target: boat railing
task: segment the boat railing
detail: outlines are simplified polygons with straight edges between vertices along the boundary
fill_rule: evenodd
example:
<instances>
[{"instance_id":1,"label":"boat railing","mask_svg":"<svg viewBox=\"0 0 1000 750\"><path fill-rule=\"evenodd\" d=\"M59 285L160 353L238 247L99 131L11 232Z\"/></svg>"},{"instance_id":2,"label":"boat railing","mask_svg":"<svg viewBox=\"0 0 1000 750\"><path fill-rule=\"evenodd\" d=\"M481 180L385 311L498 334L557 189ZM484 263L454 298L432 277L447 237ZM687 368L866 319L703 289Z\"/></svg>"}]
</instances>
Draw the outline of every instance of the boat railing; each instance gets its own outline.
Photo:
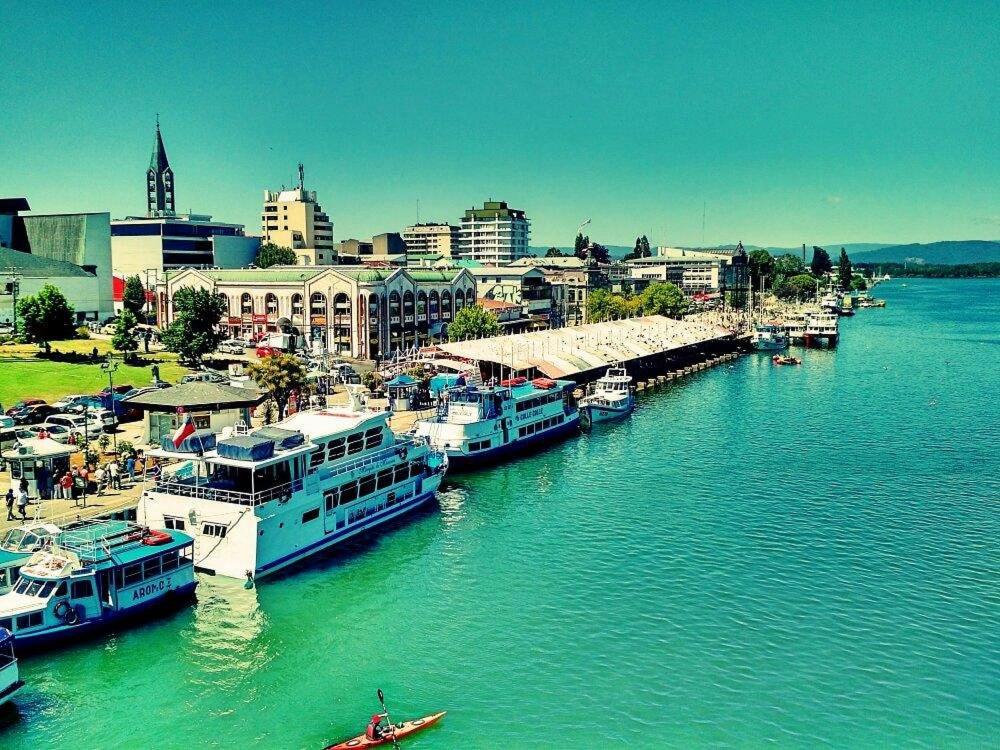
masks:
<instances>
[{"instance_id":1,"label":"boat railing","mask_svg":"<svg viewBox=\"0 0 1000 750\"><path fill-rule=\"evenodd\" d=\"M178 481L161 476L154 484L154 491L168 494L253 507L277 498L286 497L303 488L302 479L297 479L254 492L240 491L214 486L210 480L195 478L185 481Z\"/></svg>"},{"instance_id":2,"label":"boat railing","mask_svg":"<svg viewBox=\"0 0 1000 750\"><path fill-rule=\"evenodd\" d=\"M403 452L407 451L410 446L418 446L427 443L424 438L412 435L397 436L395 445L341 464L323 472L324 478L342 475L379 463L393 456L399 456Z\"/></svg>"}]
</instances>

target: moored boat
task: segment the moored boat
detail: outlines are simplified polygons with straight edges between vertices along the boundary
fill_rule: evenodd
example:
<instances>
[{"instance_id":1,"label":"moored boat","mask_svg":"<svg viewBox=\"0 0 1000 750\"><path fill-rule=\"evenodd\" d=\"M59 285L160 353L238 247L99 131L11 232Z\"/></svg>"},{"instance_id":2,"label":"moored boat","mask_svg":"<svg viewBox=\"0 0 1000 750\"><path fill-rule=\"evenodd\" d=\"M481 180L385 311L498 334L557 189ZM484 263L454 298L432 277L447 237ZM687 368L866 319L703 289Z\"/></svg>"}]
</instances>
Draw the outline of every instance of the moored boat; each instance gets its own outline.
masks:
<instances>
[{"instance_id":1,"label":"moored boat","mask_svg":"<svg viewBox=\"0 0 1000 750\"><path fill-rule=\"evenodd\" d=\"M777 365L801 365L802 361L800 358L792 356L774 355L772 358L772 362Z\"/></svg>"},{"instance_id":2,"label":"moored boat","mask_svg":"<svg viewBox=\"0 0 1000 750\"><path fill-rule=\"evenodd\" d=\"M370 739L363 734L337 744L327 746L324 750L352 750L356 748L372 747L394 743L435 724L445 716L446 712L441 712L413 720L405 721L392 725L380 739Z\"/></svg>"},{"instance_id":3,"label":"moored boat","mask_svg":"<svg viewBox=\"0 0 1000 750\"><path fill-rule=\"evenodd\" d=\"M18 663L14 648L14 637L10 630L0 627L0 706L7 702L24 684L19 675Z\"/></svg>"},{"instance_id":4,"label":"moored boat","mask_svg":"<svg viewBox=\"0 0 1000 750\"><path fill-rule=\"evenodd\" d=\"M529 381L522 376L492 385L469 385L448 389L435 417L418 421L415 427L415 434L428 440L431 445L447 454L450 467L458 469L494 463L504 457L567 436L578 429L580 414L572 392L575 385L572 381L537 378Z\"/></svg>"},{"instance_id":5,"label":"moored boat","mask_svg":"<svg viewBox=\"0 0 1000 750\"><path fill-rule=\"evenodd\" d=\"M195 589L192 538L177 531L156 531L125 521L87 521L72 525L63 530L46 546L33 554L21 568L19 578L12 591L0 597L0 626L12 631L20 644L31 647L62 640L76 640L115 623L148 615L154 610L180 604L189 598Z\"/></svg>"},{"instance_id":6,"label":"moored boat","mask_svg":"<svg viewBox=\"0 0 1000 750\"><path fill-rule=\"evenodd\" d=\"M31 522L8 530L0 541L0 596L11 590L16 582L22 565L28 560L33 553L39 550L59 533L59 528L51 523Z\"/></svg>"},{"instance_id":7,"label":"moored boat","mask_svg":"<svg viewBox=\"0 0 1000 750\"><path fill-rule=\"evenodd\" d=\"M789 338L780 324L774 323L757 325L752 338L752 344L757 351L777 351L787 348L789 343Z\"/></svg>"},{"instance_id":8,"label":"moored boat","mask_svg":"<svg viewBox=\"0 0 1000 750\"><path fill-rule=\"evenodd\" d=\"M624 367L615 366L608 369L605 375L596 381L594 391L579 400L579 407L582 419L592 424L622 418L629 415L635 409L635 398L632 386L632 379L627 373Z\"/></svg>"}]
</instances>

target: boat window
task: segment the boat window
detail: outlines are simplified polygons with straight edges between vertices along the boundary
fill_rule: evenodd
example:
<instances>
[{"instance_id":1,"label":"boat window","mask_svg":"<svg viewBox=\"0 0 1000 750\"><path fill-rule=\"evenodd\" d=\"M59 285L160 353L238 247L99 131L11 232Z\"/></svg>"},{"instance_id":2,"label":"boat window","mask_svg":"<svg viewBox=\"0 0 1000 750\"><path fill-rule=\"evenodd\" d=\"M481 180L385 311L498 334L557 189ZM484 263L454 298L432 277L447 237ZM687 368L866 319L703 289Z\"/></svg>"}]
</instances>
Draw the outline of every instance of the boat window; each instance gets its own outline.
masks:
<instances>
[{"instance_id":1,"label":"boat window","mask_svg":"<svg viewBox=\"0 0 1000 750\"><path fill-rule=\"evenodd\" d=\"M38 592L38 597L47 599L49 597L56 586L55 582L49 582L45 583L39 593Z\"/></svg>"},{"instance_id":2,"label":"boat window","mask_svg":"<svg viewBox=\"0 0 1000 750\"><path fill-rule=\"evenodd\" d=\"M161 562L159 556L158 556L145 560L143 564L143 570L144 578L147 579L157 576L161 573Z\"/></svg>"},{"instance_id":3,"label":"boat window","mask_svg":"<svg viewBox=\"0 0 1000 750\"><path fill-rule=\"evenodd\" d=\"M384 489L390 486L393 482L393 469L390 469L379 471L377 477L377 489Z\"/></svg>"},{"instance_id":4,"label":"boat window","mask_svg":"<svg viewBox=\"0 0 1000 750\"><path fill-rule=\"evenodd\" d=\"M422 462L418 461L413 461L415 462L410 463L409 470L409 474L411 478L419 477L423 474L424 470L424 466Z\"/></svg>"},{"instance_id":5,"label":"boat window","mask_svg":"<svg viewBox=\"0 0 1000 750\"><path fill-rule=\"evenodd\" d=\"M124 567L123 576L123 585L128 586L140 582L142 578L141 564L132 564Z\"/></svg>"},{"instance_id":6,"label":"boat window","mask_svg":"<svg viewBox=\"0 0 1000 750\"><path fill-rule=\"evenodd\" d=\"M180 554L180 561L182 565L192 565L194 560L193 556L194 554L194 550L193 543L182 547Z\"/></svg>"},{"instance_id":7,"label":"boat window","mask_svg":"<svg viewBox=\"0 0 1000 750\"><path fill-rule=\"evenodd\" d=\"M365 436L365 448L370 450L379 447L382 443L382 429L378 427L366 431Z\"/></svg>"},{"instance_id":8,"label":"boat window","mask_svg":"<svg viewBox=\"0 0 1000 750\"><path fill-rule=\"evenodd\" d=\"M169 529L183 531L186 527L185 520L180 518L164 516L164 525L166 529Z\"/></svg>"},{"instance_id":9,"label":"boat window","mask_svg":"<svg viewBox=\"0 0 1000 750\"><path fill-rule=\"evenodd\" d=\"M328 450L327 459L329 461L334 461L343 458L346 454L346 439L342 437L330 441Z\"/></svg>"},{"instance_id":10,"label":"boat window","mask_svg":"<svg viewBox=\"0 0 1000 750\"><path fill-rule=\"evenodd\" d=\"M393 483L399 483L409 479L409 465L404 463L395 467L394 474Z\"/></svg>"},{"instance_id":11,"label":"boat window","mask_svg":"<svg viewBox=\"0 0 1000 750\"><path fill-rule=\"evenodd\" d=\"M350 482L340 487L339 504L342 505L352 502L358 498L358 486L357 482Z\"/></svg>"},{"instance_id":12,"label":"boat window","mask_svg":"<svg viewBox=\"0 0 1000 750\"><path fill-rule=\"evenodd\" d=\"M162 557L162 571L166 572L177 569L178 565L178 554L176 550L172 550L165 553Z\"/></svg>"},{"instance_id":13,"label":"boat window","mask_svg":"<svg viewBox=\"0 0 1000 750\"><path fill-rule=\"evenodd\" d=\"M92 581L86 580L84 581L79 581L71 583L71 598L76 599L82 599L90 597L93 595Z\"/></svg>"},{"instance_id":14,"label":"boat window","mask_svg":"<svg viewBox=\"0 0 1000 750\"><path fill-rule=\"evenodd\" d=\"M13 622L12 618L6 618L4 619L0 619L0 628L4 628L8 630L13 630Z\"/></svg>"},{"instance_id":15,"label":"boat window","mask_svg":"<svg viewBox=\"0 0 1000 750\"><path fill-rule=\"evenodd\" d=\"M41 581L29 581L28 585L24 593L29 596L37 596L43 585Z\"/></svg>"},{"instance_id":16,"label":"boat window","mask_svg":"<svg viewBox=\"0 0 1000 750\"><path fill-rule=\"evenodd\" d=\"M19 630L39 626L43 623L43 616L42 612L34 612L29 614L17 617L17 627Z\"/></svg>"},{"instance_id":17,"label":"boat window","mask_svg":"<svg viewBox=\"0 0 1000 750\"><path fill-rule=\"evenodd\" d=\"M338 490L335 488L324 493L325 505L326 511L331 512L338 502Z\"/></svg>"},{"instance_id":18,"label":"boat window","mask_svg":"<svg viewBox=\"0 0 1000 750\"><path fill-rule=\"evenodd\" d=\"M223 524L208 523L203 525L202 531L203 535L213 536L221 538L225 538L227 531L227 526Z\"/></svg>"},{"instance_id":19,"label":"boat window","mask_svg":"<svg viewBox=\"0 0 1000 750\"><path fill-rule=\"evenodd\" d=\"M375 491L376 481L375 475L367 475L369 476L362 477L359 482L359 494L363 497L371 494Z\"/></svg>"},{"instance_id":20,"label":"boat window","mask_svg":"<svg viewBox=\"0 0 1000 750\"><path fill-rule=\"evenodd\" d=\"M348 455L353 455L362 451L364 447L364 434L360 432L349 436L347 440L347 449Z\"/></svg>"},{"instance_id":21,"label":"boat window","mask_svg":"<svg viewBox=\"0 0 1000 750\"><path fill-rule=\"evenodd\" d=\"M320 447L313 450L310 455L310 470L313 470L320 466L324 461L324 456L325 456L323 447Z\"/></svg>"},{"instance_id":22,"label":"boat window","mask_svg":"<svg viewBox=\"0 0 1000 750\"><path fill-rule=\"evenodd\" d=\"M14 591L19 594L24 594L27 590L30 584L27 578L20 578L15 586Z\"/></svg>"},{"instance_id":23,"label":"boat window","mask_svg":"<svg viewBox=\"0 0 1000 750\"><path fill-rule=\"evenodd\" d=\"M301 522L304 524L315 520L319 517L320 509L318 508L313 508L303 513Z\"/></svg>"}]
</instances>

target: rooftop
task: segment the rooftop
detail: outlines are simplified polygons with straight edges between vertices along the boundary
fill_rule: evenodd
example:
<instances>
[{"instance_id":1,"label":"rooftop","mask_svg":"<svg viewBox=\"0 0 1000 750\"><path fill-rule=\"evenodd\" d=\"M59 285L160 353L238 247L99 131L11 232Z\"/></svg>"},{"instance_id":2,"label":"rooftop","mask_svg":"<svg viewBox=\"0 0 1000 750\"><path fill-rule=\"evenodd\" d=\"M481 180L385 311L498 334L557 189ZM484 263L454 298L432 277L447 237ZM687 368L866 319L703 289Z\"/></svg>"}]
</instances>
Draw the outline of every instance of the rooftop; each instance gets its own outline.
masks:
<instances>
[{"instance_id":1,"label":"rooftop","mask_svg":"<svg viewBox=\"0 0 1000 750\"><path fill-rule=\"evenodd\" d=\"M179 408L189 409L194 408L208 409L212 411L257 405L265 399L267 394L254 388L245 388L206 382L192 382L177 385L172 387L150 391L122 400L134 405L139 406L148 411L175 411Z\"/></svg>"},{"instance_id":2,"label":"rooftop","mask_svg":"<svg viewBox=\"0 0 1000 750\"><path fill-rule=\"evenodd\" d=\"M90 278L95 278L95 275L86 271L78 265L65 261L46 258L29 253L23 252L0 246L0 268L6 268L13 267L22 277L29 278L75 277Z\"/></svg>"}]
</instances>

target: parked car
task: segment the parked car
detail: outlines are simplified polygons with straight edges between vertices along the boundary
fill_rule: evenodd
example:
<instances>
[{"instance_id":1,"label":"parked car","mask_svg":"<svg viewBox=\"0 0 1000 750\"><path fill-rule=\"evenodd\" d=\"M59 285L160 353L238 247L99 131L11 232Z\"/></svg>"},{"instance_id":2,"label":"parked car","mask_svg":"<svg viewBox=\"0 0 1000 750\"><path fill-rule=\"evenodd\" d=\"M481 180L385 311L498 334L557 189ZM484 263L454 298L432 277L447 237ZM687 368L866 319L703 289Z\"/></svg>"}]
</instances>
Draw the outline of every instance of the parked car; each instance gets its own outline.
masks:
<instances>
[{"instance_id":1,"label":"parked car","mask_svg":"<svg viewBox=\"0 0 1000 750\"><path fill-rule=\"evenodd\" d=\"M279 354L283 353L282 351L273 347L267 346L258 346L255 351L255 353L258 358L262 358Z\"/></svg>"},{"instance_id":2,"label":"parked car","mask_svg":"<svg viewBox=\"0 0 1000 750\"><path fill-rule=\"evenodd\" d=\"M78 438L82 439L84 432L74 430L62 425L47 423L25 426L17 432L18 439L35 439L40 438L43 434L47 437L60 443L69 443L71 435L76 434Z\"/></svg>"},{"instance_id":3,"label":"parked car","mask_svg":"<svg viewBox=\"0 0 1000 750\"><path fill-rule=\"evenodd\" d=\"M204 371L202 372L193 373L183 376L180 382L182 384L197 382L226 383L226 378L216 373Z\"/></svg>"},{"instance_id":4,"label":"parked car","mask_svg":"<svg viewBox=\"0 0 1000 750\"><path fill-rule=\"evenodd\" d=\"M227 340L220 343L217 350L221 353L241 355L245 352L244 342L236 340Z\"/></svg>"},{"instance_id":5,"label":"parked car","mask_svg":"<svg viewBox=\"0 0 1000 750\"><path fill-rule=\"evenodd\" d=\"M58 410L49 404L41 403L27 406L12 415L17 425L30 425L42 423L50 416L58 413Z\"/></svg>"},{"instance_id":6,"label":"parked car","mask_svg":"<svg viewBox=\"0 0 1000 750\"><path fill-rule=\"evenodd\" d=\"M95 399L92 395L86 394L76 394L72 395L64 396L51 405L61 411L65 411L71 409L74 405Z\"/></svg>"},{"instance_id":7,"label":"parked car","mask_svg":"<svg viewBox=\"0 0 1000 750\"><path fill-rule=\"evenodd\" d=\"M104 424L100 416L93 412L89 412L85 415L81 414L77 415L73 414L57 414L50 416L42 426L49 425L59 425L83 435L95 435L104 431Z\"/></svg>"},{"instance_id":8,"label":"parked car","mask_svg":"<svg viewBox=\"0 0 1000 750\"><path fill-rule=\"evenodd\" d=\"M117 394L123 394L134 389L134 386L130 384L124 384L120 385L116 385L113 390ZM104 397L108 395L111 391L111 387L105 387L100 393L100 397Z\"/></svg>"},{"instance_id":9,"label":"parked car","mask_svg":"<svg viewBox=\"0 0 1000 750\"><path fill-rule=\"evenodd\" d=\"M11 416L16 412L20 411L30 406L43 404L47 403L42 399L36 399L26 399L16 403L6 411L6 415Z\"/></svg>"}]
</instances>

